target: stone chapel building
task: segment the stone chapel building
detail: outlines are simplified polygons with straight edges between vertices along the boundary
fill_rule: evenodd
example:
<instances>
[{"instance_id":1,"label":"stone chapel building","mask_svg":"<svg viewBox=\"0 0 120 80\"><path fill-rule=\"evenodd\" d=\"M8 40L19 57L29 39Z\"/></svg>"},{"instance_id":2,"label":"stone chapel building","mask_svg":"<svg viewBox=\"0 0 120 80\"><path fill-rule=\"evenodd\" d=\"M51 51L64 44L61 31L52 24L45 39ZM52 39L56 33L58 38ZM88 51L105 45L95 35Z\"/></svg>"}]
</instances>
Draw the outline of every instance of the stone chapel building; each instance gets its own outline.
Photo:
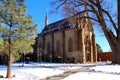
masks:
<instances>
[{"instance_id":1,"label":"stone chapel building","mask_svg":"<svg viewBox=\"0 0 120 80\"><path fill-rule=\"evenodd\" d=\"M68 62L81 63L92 62L96 62L97 60L97 53L96 46L95 35L93 29L92 24L90 20L86 18L82 18L77 20L74 18L80 18L82 16L87 16L89 15L85 12L84 14L78 14L74 16L58 21L51 24L48 24L48 17L46 14L45 22L45 26L41 33L40 33L36 39L36 41L34 45L34 52L38 61L53 62Z\"/></svg>"}]
</instances>

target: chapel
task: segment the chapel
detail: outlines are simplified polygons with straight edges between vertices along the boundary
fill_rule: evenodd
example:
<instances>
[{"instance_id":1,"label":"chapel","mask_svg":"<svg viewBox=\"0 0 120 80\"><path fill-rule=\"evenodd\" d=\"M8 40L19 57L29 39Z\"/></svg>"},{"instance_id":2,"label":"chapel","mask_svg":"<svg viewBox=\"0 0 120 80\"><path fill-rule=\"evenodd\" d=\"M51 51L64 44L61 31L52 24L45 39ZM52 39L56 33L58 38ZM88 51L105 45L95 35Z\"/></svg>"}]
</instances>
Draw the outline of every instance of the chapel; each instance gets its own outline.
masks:
<instances>
[{"instance_id":1,"label":"chapel","mask_svg":"<svg viewBox=\"0 0 120 80\"><path fill-rule=\"evenodd\" d=\"M45 26L41 33L36 37L36 41L34 45L34 54L36 54L36 57L37 61L48 62L67 62L65 63L69 62L78 63L95 62L97 61L97 54L96 41L94 32L92 23L91 23L90 19L84 17L90 16L87 13L86 11L85 13L79 14L79 13L71 17L66 18L50 24L48 24L48 15L46 14L45 22Z\"/></svg>"}]
</instances>

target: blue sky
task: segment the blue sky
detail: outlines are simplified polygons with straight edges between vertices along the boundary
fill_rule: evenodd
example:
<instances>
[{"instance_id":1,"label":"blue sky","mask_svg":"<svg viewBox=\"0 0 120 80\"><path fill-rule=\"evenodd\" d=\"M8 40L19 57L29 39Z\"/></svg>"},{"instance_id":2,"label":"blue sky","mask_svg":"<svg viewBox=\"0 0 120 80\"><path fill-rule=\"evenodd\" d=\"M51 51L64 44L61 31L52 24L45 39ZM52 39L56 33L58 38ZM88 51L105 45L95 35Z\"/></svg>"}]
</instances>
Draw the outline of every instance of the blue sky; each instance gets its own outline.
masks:
<instances>
[{"instance_id":1,"label":"blue sky","mask_svg":"<svg viewBox=\"0 0 120 80\"><path fill-rule=\"evenodd\" d=\"M39 25L39 33L44 27L45 23L45 19L46 13L48 13L49 21L49 23L52 23L59 20L63 19L62 15L56 14L50 14L50 5L49 4L50 0L42 0L44 1L38 0L26 0L25 5L26 3L27 9L27 14L31 15L33 19L34 23Z\"/></svg>"},{"instance_id":2,"label":"blue sky","mask_svg":"<svg viewBox=\"0 0 120 80\"><path fill-rule=\"evenodd\" d=\"M26 0L25 3L27 7L27 14L31 15L33 19L34 24L38 24L39 29L38 32L39 34L41 32L44 27L45 23L45 20L46 12L48 12L49 24L55 22L64 18L60 13L58 14L51 14L49 13L50 9L50 7L49 2L52 0L41 0L43 1L39 0ZM99 31L95 31L96 37L96 42L100 45L104 52L110 51L111 50L107 41L103 35L104 34L101 35L102 32L97 29L95 29Z\"/></svg>"}]
</instances>

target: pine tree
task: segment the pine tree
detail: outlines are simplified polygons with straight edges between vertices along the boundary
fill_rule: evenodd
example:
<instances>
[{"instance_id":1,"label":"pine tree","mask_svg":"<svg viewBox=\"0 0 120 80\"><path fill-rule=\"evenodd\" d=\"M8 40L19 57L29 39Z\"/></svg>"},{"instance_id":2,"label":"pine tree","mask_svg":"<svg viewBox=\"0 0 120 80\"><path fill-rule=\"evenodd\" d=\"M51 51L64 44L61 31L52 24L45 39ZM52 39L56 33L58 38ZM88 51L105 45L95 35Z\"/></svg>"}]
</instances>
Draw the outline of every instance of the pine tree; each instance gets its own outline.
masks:
<instances>
[{"instance_id":1,"label":"pine tree","mask_svg":"<svg viewBox=\"0 0 120 80\"><path fill-rule=\"evenodd\" d=\"M96 44L97 48L98 53L99 52L103 52L103 51L100 45L98 43Z\"/></svg>"},{"instance_id":2,"label":"pine tree","mask_svg":"<svg viewBox=\"0 0 120 80\"><path fill-rule=\"evenodd\" d=\"M30 45L27 45L31 43L27 43L27 44L23 41L31 40L31 37L32 39L35 35L33 34L36 34L36 27L37 26L33 25L32 18L31 16L25 15L26 10L26 6L24 4L24 0L1 0L0 3L0 24L1 22L2 26L0 26L0 32L4 34L4 38L8 41L8 62L7 73L6 78L10 78L11 76L11 69L12 61L13 57L12 59L13 54L16 54L19 50L23 51L20 49L22 46L23 48L24 52L26 50L27 53L28 48L27 47ZM24 48L23 46L24 46L25 46ZM27 48L27 50L26 49Z\"/></svg>"}]
</instances>

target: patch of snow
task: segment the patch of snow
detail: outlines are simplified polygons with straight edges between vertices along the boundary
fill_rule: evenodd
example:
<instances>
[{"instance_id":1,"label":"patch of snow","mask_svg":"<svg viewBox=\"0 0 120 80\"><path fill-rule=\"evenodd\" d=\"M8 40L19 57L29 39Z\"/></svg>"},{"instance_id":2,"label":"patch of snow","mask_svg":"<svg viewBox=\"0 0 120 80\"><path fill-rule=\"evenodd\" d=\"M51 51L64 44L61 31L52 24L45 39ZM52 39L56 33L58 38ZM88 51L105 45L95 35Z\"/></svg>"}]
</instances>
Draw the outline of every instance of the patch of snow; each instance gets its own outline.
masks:
<instances>
[{"instance_id":1,"label":"patch of snow","mask_svg":"<svg viewBox=\"0 0 120 80\"><path fill-rule=\"evenodd\" d=\"M89 69L92 70L100 72L104 72L116 74L120 74L120 65L106 65L102 66L97 66Z\"/></svg>"},{"instance_id":2,"label":"patch of snow","mask_svg":"<svg viewBox=\"0 0 120 80\"><path fill-rule=\"evenodd\" d=\"M23 67L19 67L19 64L13 64L12 69L12 75L16 75L16 77L15 78L11 78L8 80L37 80L48 77L48 76L59 75L57 74L61 74L65 71L61 70L52 68L41 68L39 64L35 65L36 64L24 64L24 66ZM0 75L3 75L5 78L6 74L6 66L0 66ZM0 80L6 80L8 79L2 78L0 78Z\"/></svg>"},{"instance_id":3,"label":"patch of snow","mask_svg":"<svg viewBox=\"0 0 120 80\"><path fill-rule=\"evenodd\" d=\"M78 80L120 80L120 65L107 65L103 64L105 65L102 64L102 65L94 67L89 69L89 70L91 70L87 72L81 72L70 75L67 77L61 80L75 80L73 79ZM92 71L93 72L89 72L91 71Z\"/></svg>"},{"instance_id":4,"label":"patch of snow","mask_svg":"<svg viewBox=\"0 0 120 80\"><path fill-rule=\"evenodd\" d=\"M78 72L80 73L73 74L63 79L60 80L120 80L120 76L116 75L108 74L99 73L87 72Z\"/></svg>"}]
</instances>

